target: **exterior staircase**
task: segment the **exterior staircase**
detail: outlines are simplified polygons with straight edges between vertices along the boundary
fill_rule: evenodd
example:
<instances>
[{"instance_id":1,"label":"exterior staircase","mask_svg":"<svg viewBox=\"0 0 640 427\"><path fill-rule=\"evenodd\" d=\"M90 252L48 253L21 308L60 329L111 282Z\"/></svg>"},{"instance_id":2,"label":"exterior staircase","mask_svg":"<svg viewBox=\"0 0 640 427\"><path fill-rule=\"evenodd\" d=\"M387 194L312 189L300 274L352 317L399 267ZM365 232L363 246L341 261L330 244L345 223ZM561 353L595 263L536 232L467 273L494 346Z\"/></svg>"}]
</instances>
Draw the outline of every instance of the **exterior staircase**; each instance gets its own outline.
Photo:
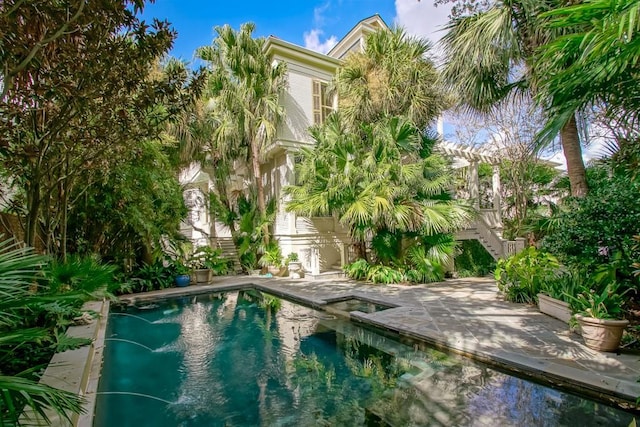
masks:
<instances>
[{"instance_id":1,"label":"exterior staircase","mask_svg":"<svg viewBox=\"0 0 640 427\"><path fill-rule=\"evenodd\" d=\"M222 250L222 256L233 261L233 272L238 273L242 272L242 269L239 258L238 253L232 238L212 238L212 247L218 249Z\"/></svg>"},{"instance_id":2,"label":"exterior staircase","mask_svg":"<svg viewBox=\"0 0 640 427\"><path fill-rule=\"evenodd\" d=\"M517 253L524 249L525 245L525 239L520 237L513 241L502 238L500 229L496 227L492 227L481 215L468 228L457 233L456 240L469 240L473 239L478 240L495 260L508 257Z\"/></svg>"}]
</instances>

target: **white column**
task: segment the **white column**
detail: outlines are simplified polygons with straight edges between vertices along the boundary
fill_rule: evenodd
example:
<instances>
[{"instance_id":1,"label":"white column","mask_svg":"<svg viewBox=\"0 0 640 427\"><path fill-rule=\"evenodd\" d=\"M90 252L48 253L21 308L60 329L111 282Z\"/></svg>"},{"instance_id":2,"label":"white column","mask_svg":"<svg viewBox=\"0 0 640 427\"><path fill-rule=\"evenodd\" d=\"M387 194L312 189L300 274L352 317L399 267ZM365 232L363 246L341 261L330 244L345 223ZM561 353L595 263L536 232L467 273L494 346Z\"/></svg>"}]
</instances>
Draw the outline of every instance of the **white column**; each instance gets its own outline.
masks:
<instances>
[{"instance_id":1,"label":"white column","mask_svg":"<svg viewBox=\"0 0 640 427\"><path fill-rule=\"evenodd\" d=\"M495 212L497 222L502 226L501 207L501 193L500 170L499 165L493 165L492 187L493 193L493 208Z\"/></svg>"},{"instance_id":2,"label":"white column","mask_svg":"<svg viewBox=\"0 0 640 427\"><path fill-rule=\"evenodd\" d=\"M479 210L479 188L478 165L478 161L474 161L476 160L470 162L468 169L468 182L470 198L472 201L474 208Z\"/></svg>"},{"instance_id":3,"label":"white column","mask_svg":"<svg viewBox=\"0 0 640 427\"><path fill-rule=\"evenodd\" d=\"M295 184L295 157L294 153L287 151L286 156L286 172L283 178L283 185L291 185ZM292 212L286 212L286 217L288 224L288 234L296 234L296 214ZM282 193L282 201L285 211L286 209L286 202L290 201L290 196L286 196Z\"/></svg>"}]
</instances>

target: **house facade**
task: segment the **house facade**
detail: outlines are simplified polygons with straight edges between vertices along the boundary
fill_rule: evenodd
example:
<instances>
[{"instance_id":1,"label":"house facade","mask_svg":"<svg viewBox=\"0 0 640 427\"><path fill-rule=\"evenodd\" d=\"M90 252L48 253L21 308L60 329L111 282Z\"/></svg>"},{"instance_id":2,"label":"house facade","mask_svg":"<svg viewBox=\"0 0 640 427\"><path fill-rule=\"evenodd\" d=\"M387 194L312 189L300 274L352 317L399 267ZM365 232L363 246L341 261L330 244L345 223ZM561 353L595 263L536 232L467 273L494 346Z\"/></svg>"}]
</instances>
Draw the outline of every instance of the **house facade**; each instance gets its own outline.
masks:
<instances>
[{"instance_id":1,"label":"house facade","mask_svg":"<svg viewBox=\"0 0 640 427\"><path fill-rule=\"evenodd\" d=\"M266 155L266 160L262 167L265 196L277 200L277 213L272 236L278 240L284 255L294 252L298 254L307 275L316 276L340 270L342 265L350 262L352 256L351 243L347 232L334 216L307 218L286 211L287 196L282 192L285 186L295 183L296 154L300 147L312 147L313 141L307 130L310 126L322 123L329 113L337 107L337 100L331 100L324 96L328 85L345 57L352 52L361 51L367 34L388 28L378 14L360 21L327 55L315 52L272 36L268 38L265 48L275 61L284 61L287 65L288 87L280 99L285 111L285 118L279 129L275 140ZM230 230L210 216L204 203L205 196L212 187L207 171L194 166L182 172L180 179L185 187L185 200L191 212L181 231L198 246L208 244L221 248L226 255L234 255L234 248ZM515 251L522 242L506 242L500 235L501 227L499 189L499 175L494 173L494 203L488 209L477 207L480 214L474 224L460 234L459 239L478 238L496 258ZM469 197L479 200L477 166L480 161L498 164L495 160L477 153L444 143L440 148L444 153L455 158L457 166L469 168ZM247 185L250 171L238 167L232 181L233 186L239 191Z\"/></svg>"}]
</instances>

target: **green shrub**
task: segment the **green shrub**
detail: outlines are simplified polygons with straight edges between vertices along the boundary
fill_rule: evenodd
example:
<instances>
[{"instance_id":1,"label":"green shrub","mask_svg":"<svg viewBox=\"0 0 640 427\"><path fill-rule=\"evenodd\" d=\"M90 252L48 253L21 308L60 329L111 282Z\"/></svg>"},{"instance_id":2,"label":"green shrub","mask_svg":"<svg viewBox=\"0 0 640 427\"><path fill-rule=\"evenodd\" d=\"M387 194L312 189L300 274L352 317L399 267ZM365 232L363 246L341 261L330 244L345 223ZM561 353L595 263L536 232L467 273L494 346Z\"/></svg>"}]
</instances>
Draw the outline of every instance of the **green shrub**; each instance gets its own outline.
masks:
<instances>
[{"instance_id":1,"label":"green shrub","mask_svg":"<svg viewBox=\"0 0 640 427\"><path fill-rule=\"evenodd\" d=\"M171 258L167 257L160 259L151 264L146 264L135 270L125 279L127 282L121 291L125 291L137 293L168 288L173 286L175 278L178 273L178 269Z\"/></svg>"},{"instance_id":2,"label":"green shrub","mask_svg":"<svg viewBox=\"0 0 640 427\"><path fill-rule=\"evenodd\" d=\"M633 263L640 259L640 247L634 243L633 236L640 234L640 182L631 181L624 177L611 176L601 168L590 168L588 176L591 190L586 197L569 201L555 220L557 225L543 240L543 247L557 256L560 261L569 266L583 266L593 272L599 265L616 263L618 280L632 282L637 286L638 282L633 275Z\"/></svg>"},{"instance_id":3,"label":"green shrub","mask_svg":"<svg viewBox=\"0 0 640 427\"><path fill-rule=\"evenodd\" d=\"M499 289L505 296L508 301L526 303L535 303L537 300L537 294L542 290L544 282L555 280L559 263L555 257L547 252L539 251L534 247L529 247L521 252L506 259L502 259L498 261L495 272L495 278Z\"/></svg>"},{"instance_id":4,"label":"green shrub","mask_svg":"<svg viewBox=\"0 0 640 427\"><path fill-rule=\"evenodd\" d=\"M589 281L586 270L582 269L569 269L561 272L556 276L548 278L541 285L541 292L551 297L568 303L574 297L586 289Z\"/></svg>"},{"instance_id":5,"label":"green shrub","mask_svg":"<svg viewBox=\"0 0 640 427\"><path fill-rule=\"evenodd\" d=\"M187 263L191 268L198 269L208 269L212 270L214 275L224 275L229 273L231 261L222 256L222 249L214 249L208 246L200 246L195 251Z\"/></svg>"},{"instance_id":6,"label":"green shrub","mask_svg":"<svg viewBox=\"0 0 640 427\"><path fill-rule=\"evenodd\" d=\"M366 279L374 283L381 283L385 284L400 283L404 281L404 275L402 271L396 268L391 266L379 265L371 265L367 272Z\"/></svg>"},{"instance_id":7,"label":"green shrub","mask_svg":"<svg viewBox=\"0 0 640 427\"><path fill-rule=\"evenodd\" d=\"M343 268L348 277L357 280L363 280L367 279L368 272L371 266L365 259L359 259L354 262L350 264L345 265Z\"/></svg>"},{"instance_id":8,"label":"green shrub","mask_svg":"<svg viewBox=\"0 0 640 427\"><path fill-rule=\"evenodd\" d=\"M485 276L495 269L496 263L494 259L478 240L464 240L459 243L459 253L454 259L455 269L459 277L480 277Z\"/></svg>"}]
</instances>

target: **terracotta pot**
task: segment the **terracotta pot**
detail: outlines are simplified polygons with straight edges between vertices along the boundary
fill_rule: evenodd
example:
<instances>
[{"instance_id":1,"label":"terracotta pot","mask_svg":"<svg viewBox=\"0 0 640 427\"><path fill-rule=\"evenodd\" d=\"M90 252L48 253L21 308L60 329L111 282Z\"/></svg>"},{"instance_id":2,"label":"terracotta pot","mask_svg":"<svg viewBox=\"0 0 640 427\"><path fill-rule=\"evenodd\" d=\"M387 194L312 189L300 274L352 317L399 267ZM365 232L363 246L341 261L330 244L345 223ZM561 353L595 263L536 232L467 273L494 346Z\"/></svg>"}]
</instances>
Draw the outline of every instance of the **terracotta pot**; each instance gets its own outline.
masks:
<instances>
[{"instance_id":1,"label":"terracotta pot","mask_svg":"<svg viewBox=\"0 0 640 427\"><path fill-rule=\"evenodd\" d=\"M576 315L576 319L579 323L581 328L583 338L585 343L588 347L596 350L612 352L618 350L624 329L628 326L629 322L628 320L597 319L595 318Z\"/></svg>"},{"instance_id":2,"label":"terracotta pot","mask_svg":"<svg viewBox=\"0 0 640 427\"><path fill-rule=\"evenodd\" d=\"M563 321L568 324L571 318L572 314L568 303L548 296L544 294L538 294L539 310L543 313Z\"/></svg>"},{"instance_id":3,"label":"terracotta pot","mask_svg":"<svg viewBox=\"0 0 640 427\"><path fill-rule=\"evenodd\" d=\"M278 266L269 265L268 268L268 272L272 274L273 276L277 276L280 275L280 267Z\"/></svg>"}]
</instances>

